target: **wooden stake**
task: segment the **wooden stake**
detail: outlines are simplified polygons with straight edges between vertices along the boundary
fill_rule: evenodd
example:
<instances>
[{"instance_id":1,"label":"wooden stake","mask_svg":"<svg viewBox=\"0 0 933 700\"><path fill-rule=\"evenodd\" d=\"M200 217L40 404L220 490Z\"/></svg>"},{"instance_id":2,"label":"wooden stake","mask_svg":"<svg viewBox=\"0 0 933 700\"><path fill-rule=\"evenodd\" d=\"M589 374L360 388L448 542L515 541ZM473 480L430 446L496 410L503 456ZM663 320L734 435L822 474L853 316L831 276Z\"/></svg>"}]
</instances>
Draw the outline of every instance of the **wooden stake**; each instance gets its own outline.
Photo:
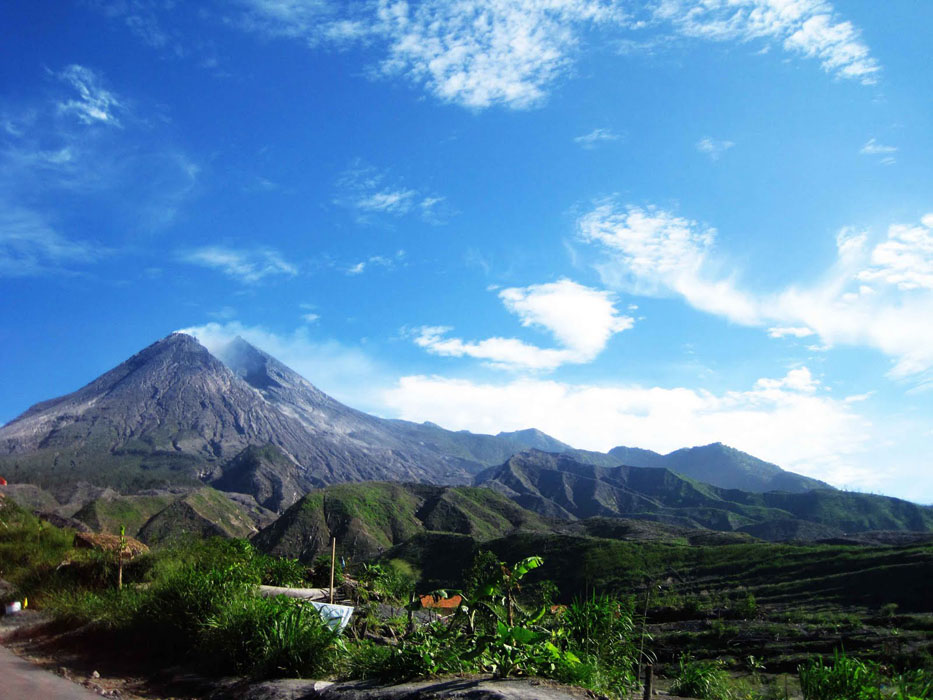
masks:
<instances>
[{"instance_id":1,"label":"wooden stake","mask_svg":"<svg viewBox=\"0 0 933 700\"><path fill-rule=\"evenodd\" d=\"M651 700L653 693L653 665L649 664L645 666L644 695L644 700Z\"/></svg>"},{"instance_id":2,"label":"wooden stake","mask_svg":"<svg viewBox=\"0 0 933 700\"><path fill-rule=\"evenodd\" d=\"M330 593L329 600L332 605L334 602L334 590L335 568L336 544L336 538L332 537L332 555L330 575Z\"/></svg>"}]
</instances>

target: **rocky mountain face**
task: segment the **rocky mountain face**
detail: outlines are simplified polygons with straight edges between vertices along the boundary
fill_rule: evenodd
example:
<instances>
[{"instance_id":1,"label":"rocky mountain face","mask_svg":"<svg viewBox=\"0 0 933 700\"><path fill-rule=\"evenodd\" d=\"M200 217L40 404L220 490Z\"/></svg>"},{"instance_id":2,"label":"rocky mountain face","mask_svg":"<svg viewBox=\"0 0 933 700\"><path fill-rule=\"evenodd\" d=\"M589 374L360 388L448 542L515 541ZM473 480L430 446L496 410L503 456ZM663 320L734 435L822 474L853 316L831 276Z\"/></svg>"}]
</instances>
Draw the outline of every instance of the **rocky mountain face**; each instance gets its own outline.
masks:
<instances>
[{"instance_id":1,"label":"rocky mountain face","mask_svg":"<svg viewBox=\"0 0 933 700\"><path fill-rule=\"evenodd\" d=\"M608 454L578 450L534 429L488 435L449 431L434 424L382 419L345 406L272 357L238 338L211 353L191 336L177 332L157 342L72 394L38 404L0 429L0 473L13 483L34 483L53 495L60 515L71 516L106 487L122 493L181 487L195 489L207 484L227 492L250 495L262 507L281 512L312 488L347 481L385 480L443 484L469 484L475 474L529 448L561 453L578 463L603 468L647 460L719 485L757 490L768 488L806 489L822 483L800 477L720 444L663 455L620 447Z\"/></svg>"},{"instance_id":2,"label":"rocky mountain face","mask_svg":"<svg viewBox=\"0 0 933 700\"><path fill-rule=\"evenodd\" d=\"M541 515L575 520L597 516L640 518L686 527L745 532L760 538L780 540L799 536L806 539L819 539L847 533L882 530L913 531L933 531L933 509L893 498L825 489L799 493L779 492L755 493L733 489L723 489L696 481L663 467L629 467L605 468L578 462L570 456L530 450L512 457L503 464L480 473L474 483L507 496L523 507Z\"/></svg>"},{"instance_id":3,"label":"rocky mountain face","mask_svg":"<svg viewBox=\"0 0 933 700\"><path fill-rule=\"evenodd\" d=\"M379 419L344 406L271 357L238 339L219 353L226 363L211 354L191 336L175 333L154 344L76 392L32 407L0 430L0 467L10 480L33 482L63 496L70 485L83 481L130 491L173 484L217 483L222 487L255 493L259 501L274 509L285 508L311 488L333 482L384 479L453 483L466 483L485 463L472 458L468 446L456 455L412 435L448 432Z\"/></svg>"}]
</instances>

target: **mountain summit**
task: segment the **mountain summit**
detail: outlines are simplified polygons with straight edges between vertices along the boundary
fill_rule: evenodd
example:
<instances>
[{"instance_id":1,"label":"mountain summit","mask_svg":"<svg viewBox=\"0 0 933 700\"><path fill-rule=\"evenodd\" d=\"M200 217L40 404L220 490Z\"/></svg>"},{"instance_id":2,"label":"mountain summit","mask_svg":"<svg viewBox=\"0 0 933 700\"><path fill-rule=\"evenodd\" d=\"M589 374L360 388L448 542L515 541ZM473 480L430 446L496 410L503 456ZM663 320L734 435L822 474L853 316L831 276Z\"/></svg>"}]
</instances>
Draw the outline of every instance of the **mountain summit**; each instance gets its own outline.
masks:
<instances>
[{"instance_id":1,"label":"mountain summit","mask_svg":"<svg viewBox=\"0 0 933 700\"><path fill-rule=\"evenodd\" d=\"M270 356L238 338L213 355L192 336L176 332L150 346L76 392L36 405L0 429L0 468L14 479L60 489L79 480L131 490L169 484L213 483L254 494L262 504L275 509L286 507L310 488L336 482L375 479L466 484L473 473L489 464L456 456L409 438L414 425L380 419L346 407ZM448 432L426 426L423 431Z\"/></svg>"},{"instance_id":2,"label":"mountain summit","mask_svg":"<svg viewBox=\"0 0 933 700\"><path fill-rule=\"evenodd\" d=\"M174 333L148 347L74 393L37 404L0 429L0 473L15 482L29 482L52 490L62 502L69 500L77 484L84 483L131 492L149 488L210 485L229 492L248 494L260 505L281 512L312 488L347 481L381 480L443 484L468 484L477 473L529 448L564 454L577 462L599 467L632 466L662 466L723 487L760 491L776 488L799 491L826 485L797 475L720 444L663 454L618 447L609 454L577 450L535 429L487 435L449 431L434 424L382 419L351 408L330 397L282 363L238 337L211 353L191 335Z\"/></svg>"}]
</instances>

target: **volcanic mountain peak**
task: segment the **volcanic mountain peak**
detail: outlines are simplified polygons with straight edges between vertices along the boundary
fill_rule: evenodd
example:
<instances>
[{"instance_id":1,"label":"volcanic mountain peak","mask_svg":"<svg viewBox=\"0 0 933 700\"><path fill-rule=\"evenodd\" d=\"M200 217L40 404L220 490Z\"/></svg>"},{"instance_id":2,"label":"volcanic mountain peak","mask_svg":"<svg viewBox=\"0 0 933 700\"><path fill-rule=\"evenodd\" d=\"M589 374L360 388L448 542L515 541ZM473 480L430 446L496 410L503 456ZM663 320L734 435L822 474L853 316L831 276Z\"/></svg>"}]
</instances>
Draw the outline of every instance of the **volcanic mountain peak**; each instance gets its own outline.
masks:
<instances>
[{"instance_id":1,"label":"volcanic mountain peak","mask_svg":"<svg viewBox=\"0 0 933 700\"><path fill-rule=\"evenodd\" d=\"M702 480L733 488L807 490L807 480L720 444L662 455L619 447L611 455L577 450L535 429L488 435L448 431L433 424L381 419L342 405L279 361L238 337L210 351L190 335L179 331L159 340L82 388L65 396L38 404L0 429L0 473L15 480L56 488L83 482L126 490L180 485L214 484L223 489L250 493L258 502L276 511L288 506L310 488L343 481L384 480L456 484L468 483L476 472L504 462L523 449L534 448L571 457L591 474L603 474L596 469L628 464L638 467L640 458ZM713 451L715 459L695 459ZM537 456L538 461L560 458Z\"/></svg>"},{"instance_id":2,"label":"volcanic mountain peak","mask_svg":"<svg viewBox=\"0 0 933 700\"><path fill-rule=\"evenodd\" d=\"M0 433L11 449L13 441L26 448L37 447L39 438L64 424L76 421L89 411L137 401L142 397L152 400L190 390L193 384L201 384L203 389L224 389L234 378L222 363L214 357L193 337L182 333L174 333L149 346L75 392L36 404L2 428Z\"/></svg>"}]
</instances>

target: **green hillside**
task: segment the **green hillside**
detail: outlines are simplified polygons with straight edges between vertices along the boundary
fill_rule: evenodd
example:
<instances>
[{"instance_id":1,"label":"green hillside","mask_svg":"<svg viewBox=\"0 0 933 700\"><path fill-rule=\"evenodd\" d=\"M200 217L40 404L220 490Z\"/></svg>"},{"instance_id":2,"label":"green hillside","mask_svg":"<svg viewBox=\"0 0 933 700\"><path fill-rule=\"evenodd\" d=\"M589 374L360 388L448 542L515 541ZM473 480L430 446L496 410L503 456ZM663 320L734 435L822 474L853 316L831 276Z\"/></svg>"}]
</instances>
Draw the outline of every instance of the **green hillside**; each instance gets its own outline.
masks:
<instances>
[{"instance_id":1,"label":"green hillside","mask_svg":"<svg viewBox=\"0 0 933 700\"><path fill-rule=\"evenodd\" d=\"M523 509L504 496L489 490L469 487L450 487L382 482L366 482L330 486L310 492L291 507L274 523L261 531L252 541L263 551L279 556L296 557L308 562L329 546L331 537L336 537L340 551L346 556L365 557L373 556L425 532L448 532L463 535L472 541L484 541L516 531L547 531L551 529L540 517Z\"/></svg>"}]
</instances>

